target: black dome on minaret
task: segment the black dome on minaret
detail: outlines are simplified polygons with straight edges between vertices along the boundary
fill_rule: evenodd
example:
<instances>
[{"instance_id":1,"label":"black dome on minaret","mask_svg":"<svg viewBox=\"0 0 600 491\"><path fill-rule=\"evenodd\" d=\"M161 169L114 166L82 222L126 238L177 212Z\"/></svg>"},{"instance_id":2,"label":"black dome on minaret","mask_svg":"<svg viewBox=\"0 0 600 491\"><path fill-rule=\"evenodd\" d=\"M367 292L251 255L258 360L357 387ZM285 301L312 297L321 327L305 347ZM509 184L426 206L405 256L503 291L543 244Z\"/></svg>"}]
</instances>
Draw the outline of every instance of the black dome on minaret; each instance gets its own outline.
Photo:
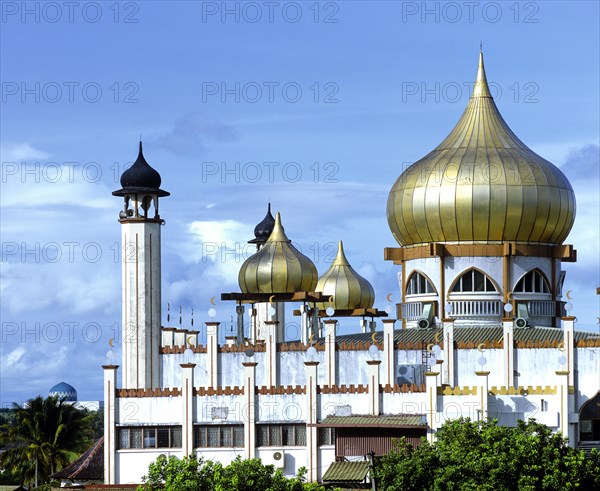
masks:
<instances>
[{"instance_id":1,"label":"black dome on minaret","mask_svg":"<svg viewBox=\"0 0 600 491\"><path fill-rule=\"evenodd\" d=\"M269 202L267 213L261 222L257 224L254 230L255 239L249 241L249 243L253 243L260 244L264 243L268 239L272 232L275 224L275 219L271 212L271 205Z\"/></svg>"},{"instance_id":2,"label":"black dome on minaret","mask_svg":"<svg viewBox=\"0 0 600 491\"><path fill-rule=\"evenodd\" d=\"M113 192L112 194L116 196L123 196L132 193L152 193L161 196L168 196L170 193L160 189L161 181L160 173L150 166L143 155L142 144L140 140L139 145L139 153L136 160L131 167L124 171L120 179L122 189Z\"/></svg>"}]
</instances>

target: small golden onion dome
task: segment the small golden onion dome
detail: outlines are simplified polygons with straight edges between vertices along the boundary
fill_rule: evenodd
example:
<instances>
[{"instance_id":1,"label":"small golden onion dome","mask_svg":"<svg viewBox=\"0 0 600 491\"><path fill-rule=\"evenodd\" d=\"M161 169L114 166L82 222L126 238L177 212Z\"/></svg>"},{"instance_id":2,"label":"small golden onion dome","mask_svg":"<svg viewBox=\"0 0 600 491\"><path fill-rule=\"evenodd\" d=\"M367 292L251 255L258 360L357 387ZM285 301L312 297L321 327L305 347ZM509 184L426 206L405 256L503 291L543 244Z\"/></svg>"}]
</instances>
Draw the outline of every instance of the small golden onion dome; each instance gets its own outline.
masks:
<instances>
[{"instance_id":1,"label":"small golden onion dome","mask_svg":"<svg viewBox=\"0 0 600 491\"><path fill-rule=\"evenodd\" d=\"M281 223L280 214L277 213L271 234L260 250L246 260L240 269L238 279L242 293L292 293L300 291L314 291L318 277L317 269L311 260L296 249L286 235Z\"/></svg>"},{"instance_id":2,"label":"small golden onion dome","mask_svg":"<svg viewBox=\"0 0 600 491\"><path fill-rule=\"evenodd\" d=\"M456 126L440 145L401 174L390 191L387 204L388 222L393 235L401 246L437 242L489 243L507 241L544 244L561 244L566 238L573 224L575 215L575 198L573 190L565 175L555 166L535 153L516 137L501 116L491 95L486 78L482 53L480 53L478 73L472 95L466 109Z\"/></svg>"},{"instance_id":3,"label":"small golden onion dome","mask_svg":"<svg viewBox=\"0 0 600 491\"><path fill-rule=\"evenodd\" d=\"M333 296L333 303L319 304L317 306L321 311L331 306L337 310L349 310L363 308L371 308L375 302L374 290L371 284L354 270L349 263L345 255L342 241L340 241L338 247L337 255L327 272L322 275L319 279L315 291L322 292L325 297L329 297Z\"/></svg>"}]
</instances>

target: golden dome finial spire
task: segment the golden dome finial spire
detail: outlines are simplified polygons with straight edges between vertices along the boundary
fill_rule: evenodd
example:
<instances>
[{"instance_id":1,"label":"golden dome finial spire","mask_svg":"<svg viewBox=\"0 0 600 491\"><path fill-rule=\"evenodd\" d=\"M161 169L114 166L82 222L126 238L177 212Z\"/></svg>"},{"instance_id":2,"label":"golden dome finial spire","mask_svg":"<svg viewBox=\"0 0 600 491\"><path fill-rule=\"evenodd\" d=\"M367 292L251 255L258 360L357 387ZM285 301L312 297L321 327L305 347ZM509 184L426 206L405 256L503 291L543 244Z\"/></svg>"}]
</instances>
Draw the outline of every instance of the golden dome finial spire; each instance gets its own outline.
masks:
<instances>
[{"instance_id":1,"label":"golden dome finial spire","mask_svg":"<svg viewBox=\"0 0 600 491\"><path fill-rule=\"evenodd\" d=\"M291 242L286 235L283 227L281 223L280 212L276 212L275 223L272 231L267 241L268 242L280 241L287 242Z\"/></svg>"},{"instance_id":2,"label":"golden dome finial spire","mask_svg":"<svg viewBox=\"0 0 600 491\"><path fill-rule=\"evenodd\" d=\"M340 240L338 243L338 249L336 257L332 263L339 266L344 265L349 265L349 263L345 255L343 247L343 242Z\"/></svg>"},{"instance_id":3,"label":"golden dome finial spire","mask_svg":"<svg viewBox=\"0 0 600 491\"><path fill-rule=\"evenodd\" d=\"M489 89L484 66L482 46L480 43L480 48L478 70L474 87L472 97L492 97Z\"/></svg>"}]
</instances>

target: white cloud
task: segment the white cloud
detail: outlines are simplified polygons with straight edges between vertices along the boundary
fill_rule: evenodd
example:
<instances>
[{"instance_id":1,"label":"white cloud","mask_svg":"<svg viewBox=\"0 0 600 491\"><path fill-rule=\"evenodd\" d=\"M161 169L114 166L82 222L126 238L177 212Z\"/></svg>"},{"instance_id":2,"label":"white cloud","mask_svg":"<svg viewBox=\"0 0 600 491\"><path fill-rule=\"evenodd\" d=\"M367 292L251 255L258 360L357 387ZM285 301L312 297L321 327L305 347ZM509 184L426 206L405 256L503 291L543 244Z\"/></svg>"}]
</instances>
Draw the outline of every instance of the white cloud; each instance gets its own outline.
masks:
<instances>
[{"instance_id":1,"label":"white cloud","mask_svg":"<svg viewBox=\"0 0 600 491\"><path fill-rule=\"evenodd\" d=\"M36 159L47 159L50 155L43 151L36 149L29 143L21 143L17 144L7 144L0 147L1 158L3 163L15 161L18 162L26 161Z\"/></svg>"}]
</instances>

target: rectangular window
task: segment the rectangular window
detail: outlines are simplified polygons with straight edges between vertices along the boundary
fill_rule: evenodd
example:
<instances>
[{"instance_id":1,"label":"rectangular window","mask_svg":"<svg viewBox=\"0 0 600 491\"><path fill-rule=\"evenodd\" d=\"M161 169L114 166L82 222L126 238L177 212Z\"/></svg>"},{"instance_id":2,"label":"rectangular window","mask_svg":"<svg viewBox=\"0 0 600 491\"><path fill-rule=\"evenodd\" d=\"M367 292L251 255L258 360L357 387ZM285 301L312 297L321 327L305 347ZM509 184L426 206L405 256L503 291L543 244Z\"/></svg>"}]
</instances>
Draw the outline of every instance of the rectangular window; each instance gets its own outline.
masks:
<instances>
[{"instance_id":1,"label":"rectangular window","mask_svg":"<svg viewBox=\"0 0 600 491\"><path fill-rule=\"evenodd\" d=\"M220 445L219 428L218 426L209 426L207 429L208 436L207 437L207 446L210 447L219 447Z\"/></svg>"},{"instance_id":2,"label":"rectangular window","mask_svg":"<svg viewBox=\"0 0 600 491\"><path fill-rule=\"evenodd\" d=\"M156 448L156 430L157 429L154 428L150 429L144 429L143 431L144 439L143 444L143 448Z\"/></svg>"},{"instance_id":3,"label":"rectangular window","mask_svg":"<svg viewBox=\"0 0 600 491\"><path fill-rule=\"evenodd\" d=\"M234 426L233 429L233 446L236 447L243 447L244 445L244 427L242 426Z\"/></svg>"},{"instance_id":4,"label":"rectangular window","mask_svg":"<svg viewBox=\"0 0 600 491\"><path fill-rule=\"evenodd\" d=\"M130 448L129 433L129 429L124 428L118 430L119 436L119 448L121 449L125 449Z\"/></svg>"},{"instance_id":5,"label":"rectangular window","mask_svg":"<svg viewBox=\"0 0 600 491\"><path fill-rule=\"evenodd\" d=\"M139 428L133 429L134 428L130 429L130 448L143 448L142 445L142 430L143 429Z\"/></svg>"},{"instance_id":6,"label":"rectangular window","mask_svg":"<svg viewBox=\"0 0 600 491\"><path fill-rule=\"evenodd\" d=\"M244 425L196 425L194 429L194 448L201 448L212 447L219 448L239 448L244 446Z\"/></svg>"},{"instance_id":7,"label":"rectangular window","mask_svg":"<svg viewBox=\"0 0 600 491\"><path fill-rule=\"evenodd\" d=\"M173 448L181 448L182 446L182 429L179 425L178 427L171 427L171 436L170 447Z\"/></svg>"},{"instance_id":8,"label":"rectangular window","mask_svg":"<svg viewBox=\"0 0 600 491\"><path fill-rule=\"evenodd\" d=\"M303 424L293 424L289 425L257 425L258 435L258 446L302 446L306 445L306 426Z\"/></svg>"},{"instance_id":9,"label":"rectangular window","mask_svg":"<svg viewBox=\"0 0 600 491\"><path fill-rule=\"evenodd\" d=\"M329 445L335 445L335 428L318 428L318 446Z\"/></svg>"},{"instance_id":10,"label":"rectangular window","mask_svg":"<svg viewBox=\"0 0 600 491\"><path fill-rule=\"evenodd\" d=\"M164 427L124 428L117 428L118 449L124 449L161 448L181 448L181 426L170 427L166 426Z\"/></svg>"},{"instance_id":11,"label":"rectangular window","mask_svg":"<svg viewBox=\"0 0 600 491\"><path fill-rule=\"evenodd\" d=\"M170 429L168 428L157 428L157 447L160 448L169 448L170 446Z\"/></svg>"}]
</instances>

